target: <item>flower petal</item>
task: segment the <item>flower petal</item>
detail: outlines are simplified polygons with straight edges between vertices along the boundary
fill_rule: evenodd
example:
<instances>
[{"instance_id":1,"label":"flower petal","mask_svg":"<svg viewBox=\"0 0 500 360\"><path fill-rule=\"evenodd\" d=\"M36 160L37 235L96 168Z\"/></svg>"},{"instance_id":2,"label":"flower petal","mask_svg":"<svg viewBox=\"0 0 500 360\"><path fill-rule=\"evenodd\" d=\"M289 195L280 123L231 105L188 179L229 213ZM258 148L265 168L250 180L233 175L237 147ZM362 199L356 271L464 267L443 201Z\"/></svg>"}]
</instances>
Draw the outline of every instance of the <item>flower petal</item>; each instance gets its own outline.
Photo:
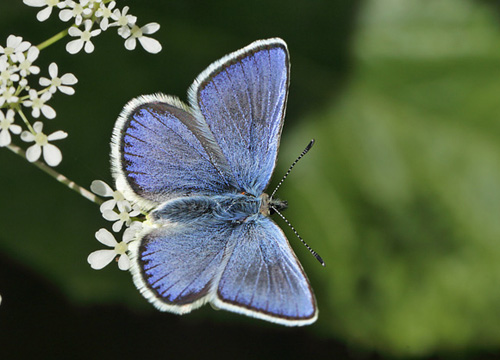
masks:
<instances>
[{"instance_id":1,"label":"flower petal","mask_svg":"<svg viewBox=\"0 0 500 360\"><path fill-rule=\"evenodd\" d=\"M116 204L116 201L113 199L106 201L105 202L101 204L100 208L100 212L103 213L106 211L108 211L113 210Z\"/></svg>"},{"instance_id":2,"label":"flower petal","mask_svg":"<svg viewBox=\"0 0 500 360\"><path fill-rule=\"evenodd\" d=\"M34 123L33 128L34 129L36 133L38 133L42 132L43 128L43 123L40 121L38 121Z\"/></svg>"},{"instance_id":3,"label":"flower petal","mask_svg":"<svg viewBox=\"0 0 500 360\"><path fill-rule=\"evenodd\" d=\"M96 232L95 235L96 239L103 244L110 247L114 247L118 244L113 234L106 229L102 228Z\"/></svg>"},{"instance_id":4,"label":"flower petal","mask_svg":"<svg viewBox=\"0 0 500 360\"><path fill-rule=\"evenodd\" d=\"M119 257L118 264L119 269L125 271L129 269L130 267L130 261L127 255L124 254Z\"/></svg>"},{"instance_id":5,"label":"flower petal","mask_svg":"<svg viewBox=\"0 0 500 360\"><path fill-rule=\"evenodd\" d=\"M0 131L0 147L3 147L9 145L11 142L11 136L8 130L6 129Z\"/></svg>"},{"instance_id":6,"label":"flower petal","mask_svg":"<svg viewBox=\"0 0 500 360\"><path fill-rule=\"evenodd\" d=\"M124 221L118 221L116 222L112 225L112 228L115 233L116 232L122 231L121 230L123 226Z\"/></svg>"},{"instance_id":7,"label":"flower petal","mask_svg":"<svg viewBox=\"0 0 500 360\"><path fill-rule=\"evenodd\" d=\"M59 12L59 16L60 20L64 21L65 22L69 21L73 16L73 14L72 10L68 9L64 9Z\"/></svg>"},{"instance_id":8,"label":"flower petal","mask_svg":"<svg viewBox=\"0 0 500 360\"><path fill-rule=\"evenodd\" d=\"M38 21L42 22L48 19L50 16L52 12L52 7L48 7L41 10L37 13L36 17Z\"/></svg>"},{"instance_id":9,"label":"flower petal","mask_svg":"<svg viewBox=\"0 0 500 360\"><path fill-rule=\"evenodd\" d=\"M120 36L125 39L129 37L131 33L131 31L129 27L127 26L121 26L117 31Z\"/></svg>"},{"instance_id":10,"label":"flower petal","mask_svg":"<svg viewBox=\"0 0 500 360\"><path fill-rule=\"evenodd\" d=\"M46 0L23 0L23 3L28 6L37 7L41 7L46 5Z\"/></svg>"},{"instance_id":11,"label":"flower petal","mask_svg":"<svg viewBox=\"0 0 500 360\"><path fill-rule=\"evenodd\" d=\"M68 86L59 86L58 89L61 92L67 95L73 95L75 92L76 91L72 88Z\"/></svg>"},{"instance_id":12,"label":"flower petal","mask_svg":"<svg viewBox=\"0 0 500 360\"><path fill-rule=\"evenodd\" d=\"M83 22L84 24L85 31L90 31L91 27L92 29L93 22L90 20L86 20Z\"/></svg>"},{"instance_id":13,"label":"flower petal","mask_svg":"<svg viewBox=\"0 0 500 360\"><path fill-rule=\"evenodd\" d=\"M27 149L26 153L26 157L29 162L33 162L37 161L40 157L41 153L41 148L39 145L35 144L34 144Z\"/></svg>"},{"instance_id":14,"label":"flower petal","mask_svg":"<svg viewBox=\"0 0 500 360\"><path fill-rule=\"evenodd\" d=\"M84 41L80 39L76 39L69 42L66 46L66 51L71 54L75 54L79 52L83 47L84 43Z\"/></svg>"},{"instance_id":15,"label":"flower petal","mask_svg":"<svg viewBox=\"0 0 500 360\"><path fill-rule=\"evenodd\" d=\"M27 41L22 41L16 48L16 52L24 52L28 50L31 46L31 45L32 44ZM21 36L20 39L22 40Z\"/></svg>"},{"instance_id":16,"label":"flower petal","mask_svg":"<svg viewBox=\"0 0 500 360\"><path fill-rule=\"evenodd\" d=\"M62 160L62 154L60 150L55 146L51 144L46 144L48 145L43 146L43 156L45 161L48 165L53 167L59 165Z\"/></svg>"},{"instance_id":17,"label":"flower petal","mask_svg":"<svg viewBox=\"0 0 500 360\"><path fill-rule=\"evenodd\" d=\"M100 270L106 266L116 257L116 253L112 250L98 250L93 252L88 256L87 260L91 267L96 270Z\"/></svg>"},{"instance_id":18,"label":"flower petal","mask_svg":"<svg viewBox=\"0 0 500 360\"><path fill-rule=\"evenodd\" d=\"M91 53L93 52L95 47L94 46L92 42L90 41L86 41L84 50L85 50L86 53Z\"/></svg>"},{"instance_id":19,"label":"flower petal","mask_svg":"<svg viewBox=\"0 0 500 360\"><path fill-rule=\"evenodd\" d=\"M100 29L101 27L102 31L106 31L108 29L109 25L109 19L107 18L103 18L100 23Z\"/></svg>"},{"instance_id":20,"label":"flower petal","mask_svg":"<svg viewBox=\"0 0 500 360\"><path fill-rule=\"evenodd\" d=\"M54 109L51 106L47 105L43 105L45 106L42 106L41 110L44 116L48 119L52 119L56 117L56 113ZM48 92L44 94L49 94Z\"/></svg>"},{"instance_id":21,"label":"flower petal","mask_svg":"<svg viewBox=\"0 0 500 360\"><path fill-rule=\"evenodd\" d=\"M102 180L93 180L91 184L91 188L90 186L91 191L98 195L106 197L108 197L112 196L114 192L112 188Z\"/></svg>"},{"instance_id":22,"label":"flower petal","mask_svg":"<svg viewBox=\"0 0 500 360\"><path fill-rule=\"evenodd\" d=\"M159 53L162 49L160 42L155 39L148 37L143 36L143 37L138 38L139 41L143 48L150 53L154 54Z\"/></svg>"},{"instance_id":23,"label":"flower petal","mask_svg":"<svg viewBox=\"0 0 500 360\"><path fill-rule=\"evenodd\" d=\"M60 78L63 85L73 85L77 83L78 81L75 75L71 73L66 73Z\"/></svg>"},{"instance_id":24,"label":"flower petal","mask_svg":"<svg viewBox=\"0 0 500 360\"><path fill-rule=\"evenodd\" d=\"M12 133L17 135L21 133L22 129L21 126L20 126L16 124L12 124L9 128L9 129Z\"/></svg>"},{"instance_id":25,"label":"flower petal","mask_svg":"<svg viewBox=\"0 0 500 360\"><path fill-rule=\"evenodd\" d=\"M54 62L52 62L49 66L49 75L53 78L57 77L58 73L58 67L56 63Z\"/></svg>"},{"instance_id":26,"label":"flower petal","mask_svg":"<svg viewBox=\"0 0 500 360\"><path fill-rule=\"evenodd\" d=\"M33 142L35 138L35 135L28 131L23 131L21 135L21 140L22 140L26 142Z\"/></svg>"},{"instance_id":27,"label":"flower petal","mask_svg":"<svg viewBox=\"0 0 500 360\"><path fill-rule=\"evenodd\" d=\"M47 78L43 77L42 76L39 80L39 84L42 86L46 86L44 87L51 85L51 80Z\"/></svg>"},{"instance_id":28,"label":"flower petal","mask_svg":"<svg viewBox=\"0 0 500 360\"><path fill-rule=\"evenodd\" d=\"M32 111L32 113L31 113L33 117L38 118L40 115L40 109L38 108L33 108Z\"/></svg>"},{"instance_id":29,"label":"flower petal","mask_svg":"<svg viewBox=\"0 0 500 360\"><path fill-rule=\"evenodd\" d=\"M141 230L142 228L142 223L137 221L134 221L129 228L126 229L123 234L122 238L125 243L129 243L131 241L135 239L137 232Z\"/></svg>"},{"instance_id":30,"label":"flower petal","mask_svg":"<svg viewBox=\"0 0 500 360\"><path fill-rule=\"evenodd\" d=\"M109 211L104 211L102 214L104 219L108 220L109 221L115 221L119 219L120 217L117 213L111 210L107 210Z\"/></svg>"},{"instance_id":31,"label":"flower petal","mask_svg":"<svg viewBox=\"0 0 500 360\"><path fill-rule=\"evenodd\" d=\"M40 53L40 50L36 47L32 46L34 47L30 47L27 54L27 58L30 62L34 62L38 57Z\"/></svg>"},{"instance_id":32,"label":"flower petal","mask_svg":"<svg viewBox=\"0 0 500 360\"><path fill-rule=\"evenodd\" d=\"M154 22L155 23L150 23L143 26L141 29L144 34L152 34L159 30L160 26L158 23Z\"/></svg>"},{"instance_id":33,"label":"flower petal","mask_svg":"<svg viewBox=\"0 0 500 360\"><path fill-rule=\"evenodd\" d=\"M136 39L132 37L129 37L125 42L125 48L128 50L134 50L136 47Z\"/></svg>"},{"instance_id":34,"label":"flower petal","mask_svg":"<svg viewBox=\"0 0 500 360\"><path fill-rule=\"evenodd\" d=\"M66 138L67 138L68 134L65 132L61 130L59 130L55 132L49 135L48 134L47 140L50 141L60 140Z\"/></svg>"},{"instance_id":35,"label":"flower petal","mask_svg":"<svg viewBox=\"0 0 500 360\"><path fill-rule=\"evenodd\" d=\"M74 37L81 36L82 32L82 30L77 27L73 26L71 27L70 27L68 31L69 35Z\"/></svg>"}]
</instances>

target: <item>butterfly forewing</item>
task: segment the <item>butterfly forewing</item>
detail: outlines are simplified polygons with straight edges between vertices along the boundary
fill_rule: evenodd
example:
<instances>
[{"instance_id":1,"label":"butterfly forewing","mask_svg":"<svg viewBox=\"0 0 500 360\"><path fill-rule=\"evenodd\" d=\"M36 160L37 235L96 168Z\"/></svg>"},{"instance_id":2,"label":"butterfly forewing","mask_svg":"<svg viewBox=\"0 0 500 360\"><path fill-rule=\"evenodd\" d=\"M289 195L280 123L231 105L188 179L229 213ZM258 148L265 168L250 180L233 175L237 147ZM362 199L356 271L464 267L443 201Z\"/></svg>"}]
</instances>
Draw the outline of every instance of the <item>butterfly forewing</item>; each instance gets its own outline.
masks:
<instances>
[{"instance_id":1,"label":"butterfly forewing","mask_svg":"<svg viewBox=\"0 0 500 360\"><path fill-rule=\"evenodd\" d=\"M114 171L118 189L125 193L128 198L154 206L173 198L195 194L217 194L226 192L235 187L231 176L223 167L227 163L222 155L218 158L206 143L210 141L198 130L191 125L196 124L196 120L189 110L179 100L162 95L151 95L134 99L126 106L115 127L112 151Z\"/></svg>"},{"instance_id":2,"label":"butterfly forewing","mask_svg":"<svg viewBox=\"0 0 500 360\"><path fill-rule=\"evenodd\" d=\"M190 89L190 102L197 115L204 118L227 160L240 189L258 197L267 186L273 172L277 157L288 92L289 78L289 58L286 44L280 39L270 39L265 41L258 41L241 50L229 55L212 65L200 75Z\"/></svg>"}]
</instances>

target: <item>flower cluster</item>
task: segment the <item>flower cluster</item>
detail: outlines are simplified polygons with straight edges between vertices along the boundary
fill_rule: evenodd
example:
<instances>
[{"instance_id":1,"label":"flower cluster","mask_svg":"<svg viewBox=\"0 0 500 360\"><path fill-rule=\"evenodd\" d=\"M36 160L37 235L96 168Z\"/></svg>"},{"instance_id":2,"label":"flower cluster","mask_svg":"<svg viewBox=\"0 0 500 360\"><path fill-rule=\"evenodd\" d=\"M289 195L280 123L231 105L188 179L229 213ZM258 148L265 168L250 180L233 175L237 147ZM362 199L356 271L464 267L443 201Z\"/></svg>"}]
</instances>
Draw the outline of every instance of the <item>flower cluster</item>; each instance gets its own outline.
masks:
<instances>
[{"instance_id":1,"label":"flower cluster","mask_svg":"<svg viewBox=\"0 0 500 360\"><path fill-rule=\"evenodd\" d=\"M104 202L100 208L102 215L106 220L114 222L112 228L114 232L120 232L123 226L126 226L121 242L117 242L113 234L107 230L103 228L96 232L96 239L103 244L114 249L97 250L91 253L87 259L92 268L98 270L103 268L107 265L114 259L118 259L118 267L122 270L128 270L130 265L128 254L128 243L134 240L137 233L146 227L148 223L136 217L142 214L136 207L131 205L129 201L125 199L121 192L113 189L103 181L96 180L91 183L91 190L96 194L102 197L110 197L111 199Z\"/></svg>"},{"instance_id":2,"label":"flower cluster","mask_svg":"<svg viewBox=\"0 0 500 360\"><path fill-rule=\"evenodd\" d=\"M129 50L135 49L137 40L141 44L144 49L149 52L155 54L159 52L162 48L160 43L156 40L145 35L153 34L161 27L156 23L150 23L141 27L136 24L137 17L127 13L130 7L126 6L121 9L116 8L116 2L108 0L81 0L77 1L69 0L64 1L60 0L22 0L28 6L43 8L37 14L38 21L44 21L48 19L52 13L53 9L59 10L59 19L65 22L72 22L72 26L68 29L69 36L76 38L67 43L66 49L70 54L75 54L84 49L86 53L91 53L95 49L91 39L110 28L116 27L118 33L125 41L125 47Z\"/></svg>"},{"instance_id":3,"label":"flower cluster","mask_svg":"<svg viewBox=\"0 0 500 360\"><path fill-rule=\"evenodd\" d=\"M137 17L127 13L129 9L126 5L123 9L116 8L116 1L106 0L22 0L26 5L41 8L37 14L37 20L46 21L54 11L58 11L59 20L70 23L69 28L36 46L18 36L9 35L5 45L0 44L0 147L19 148L13 144L13 136L20 135L21 140L33 143L26 151L26 159L31 162L38 161L42 155L45 162L50 166L57 166L62 160L61 151L50 142L66 138L68 134L60 130L47 135L42 132L43 125L42 118L51 119L56 118L56 112L49 102L57 92L72 96L75 92L72 86L77 83L77 79L71 72L60 76L57 64L53 62L48 69L48 76L41 76L36 83L32 80L34 76L40 74L41 70L36 64L41 50L68 35L72 38L66 45L66 50L71 54L75 54L83 50L88 53L94 50L93 38L109 28L116 28L118 33L125 41L125 47L130 50L135 49L138 41L147 52L158 53L161 49L160 42L147 36L159 30L158 23L150 23L140 28L137 24ZM108 213L108 217L118 220L117 228L127 221L122 213L116 216ZM25 108L30 111L32 117L38 120L32 125L24 113Z\"/></svg>"},{"instance_id":4,"label":"flower cluster","mask_svg":"<svg viewBox=\"0 0 500 360\"><path fill-rule=\"evenodd\" d=\"M56 111L47 103L57 91L70 95L75 94L72 86L77 83L77 78L70 72L59 77L57 64L51 63L48 67L48 77L40 77L38 83L43 88L36 90L37 84L30 79L40 73L40 68L34 64L40 54L40 50L29 42L18 36L11 35L7 38L5 46L0 45L0 148L10 145L12 141L12 135L21 135L22 140L28 142L35 142L26 152L27 159L31 162L38 161L43 151L43 158L48 165L55 166L61 162L62 156L58 148L48 141L64 139L68 135L62 131L57 131L47 136L42 131L43 124L38 120L32 127L22 110L21 106L31 110L32 118L38 118L42 116L48 119L56 118ZM16 114L18 114L18 121L24 124L28 130L22 131L22 127L16 123Z\"/></svg>"}]
</instances>

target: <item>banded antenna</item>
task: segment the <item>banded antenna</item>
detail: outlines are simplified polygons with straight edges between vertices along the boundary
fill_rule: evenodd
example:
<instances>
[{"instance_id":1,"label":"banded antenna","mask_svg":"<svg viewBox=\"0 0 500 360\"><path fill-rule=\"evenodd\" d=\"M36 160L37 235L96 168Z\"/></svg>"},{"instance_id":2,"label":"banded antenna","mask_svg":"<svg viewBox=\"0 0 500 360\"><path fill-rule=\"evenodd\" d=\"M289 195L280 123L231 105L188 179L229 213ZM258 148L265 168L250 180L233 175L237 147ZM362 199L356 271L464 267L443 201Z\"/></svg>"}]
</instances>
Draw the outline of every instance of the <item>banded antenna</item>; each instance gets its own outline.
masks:
<instances>
[{"instance_id":1,"label":"banded antenna","mask_svg":"<svg viewBox=\"0 0 500 360\"><path fill-rule=\"evenodd\" d=\"M272 199L279 188L290 173L293 168L304 155L311 149L315 142L313 138L306 147L298 157L291 165L288 170L285 174L272 193L270 197Z\"/></svg>"},{"instance_id":2,"label":"banded antenna","mask_svg":"<svg viewBox=\"0 0 500 360\"><path fill-rule=\"evenodd\" d=\"M296 230L286 218L273 206L270 207L286 222L286 223L292 230L299 239L303 244L310 252L320 263L325 268L325 264L323 260L320 255L309 246L298 233Z\"/></svg>"},{"instance_id":3,"label":"banded antenna","mask_svg":"<svg viewBox=\"0 0 500 360\"><path fill-rule=\"evenodd\" d=\"M319 254L315 251L307 244L288 220L275 207L271 205L270 208L272 208L285 222L292 230L299 239L315 258L320 262L323 267L325 267L325 263ZM290 173L293 168L304 155L311 149L315 142L313 138L303 151L291 165L288 170L283 177L274 190L270 197L271 200L279 188L284 181Z\"/></svg>"}]
</instances>

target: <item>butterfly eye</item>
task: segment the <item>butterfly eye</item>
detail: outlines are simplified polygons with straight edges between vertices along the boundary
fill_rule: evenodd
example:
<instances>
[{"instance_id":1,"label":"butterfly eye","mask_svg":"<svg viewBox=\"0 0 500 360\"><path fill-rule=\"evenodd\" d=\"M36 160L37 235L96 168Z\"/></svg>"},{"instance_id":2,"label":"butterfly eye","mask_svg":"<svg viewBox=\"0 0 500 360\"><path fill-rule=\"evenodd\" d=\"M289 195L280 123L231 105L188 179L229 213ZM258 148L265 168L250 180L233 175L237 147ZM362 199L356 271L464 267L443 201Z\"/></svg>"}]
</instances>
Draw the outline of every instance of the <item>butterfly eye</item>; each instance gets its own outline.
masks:
<instances>
[{"instance_id":1,"label":"butterfly eye","mask_svg":"<svg viewBox=\"0 0 500 360\"><path fill-rule=\"evenodd\" d=\"M277 211L281 211L287 209L288 207L288 202L285 200L276 199L272 199L269 203L270 209L270 213L271 215L277 212Z\"/></svg>"}]
</instances>

